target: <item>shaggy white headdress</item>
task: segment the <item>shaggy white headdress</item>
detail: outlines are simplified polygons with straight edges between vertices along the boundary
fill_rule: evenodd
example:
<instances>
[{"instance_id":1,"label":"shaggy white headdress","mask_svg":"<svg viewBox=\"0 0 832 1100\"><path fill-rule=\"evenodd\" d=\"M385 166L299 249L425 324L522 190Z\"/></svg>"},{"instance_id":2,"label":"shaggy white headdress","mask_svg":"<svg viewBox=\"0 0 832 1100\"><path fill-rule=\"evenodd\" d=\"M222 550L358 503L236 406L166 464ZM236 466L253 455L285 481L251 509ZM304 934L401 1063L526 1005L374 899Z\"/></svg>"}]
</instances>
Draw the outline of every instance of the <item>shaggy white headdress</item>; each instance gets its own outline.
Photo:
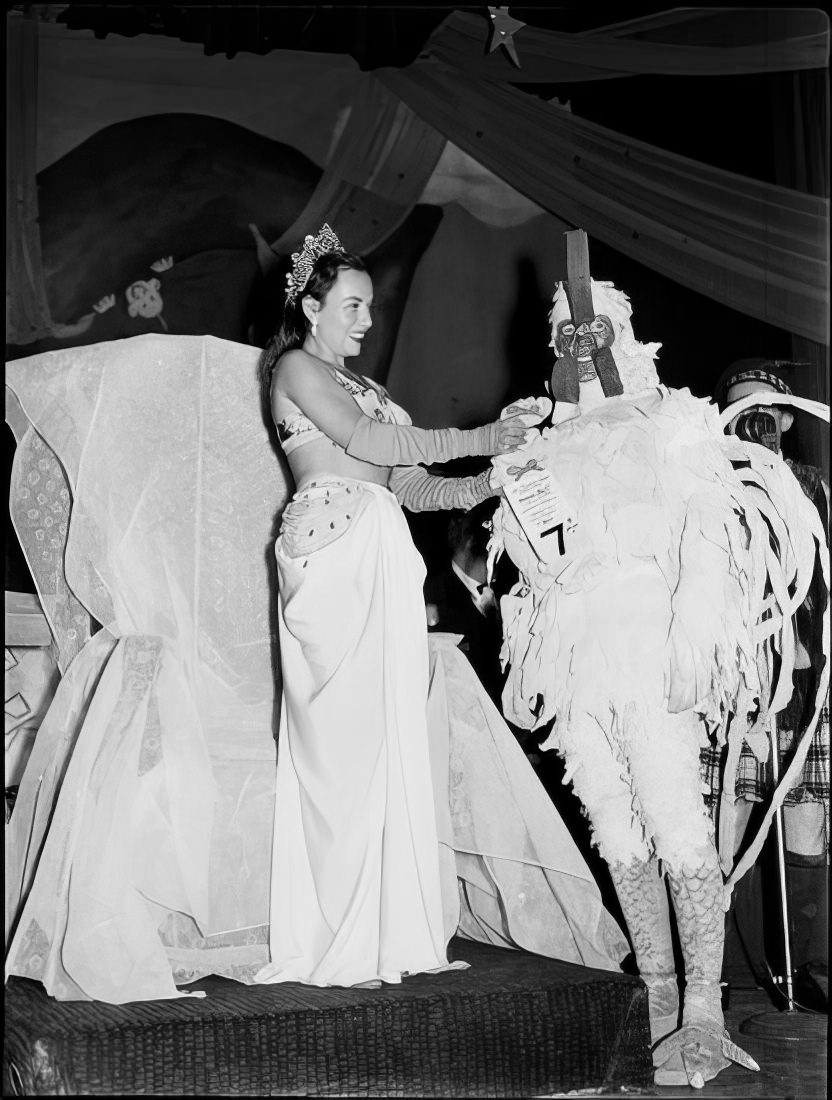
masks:
<instances>
[{"instance_id":1,"label":"shaggy white headdress","mask_svg":"<svg viewBox=\"0 0 832 1100\"><path fill-rule=\"evenodd\" d=\"M636 340L631 323L632 308L628 296L610 282L591 279L592 300L595 313L607 316L612 322L615 333L615 341L611 348L625 393L633 394L658 385L659 379L655 367L655 360L662 343L642 343ZM557 325L562 321L571 319L571 310L563 283L558 283L553 299L553 306L549 316L552 334L550 346L554 348Z\"/></svg>"}]
</instances>

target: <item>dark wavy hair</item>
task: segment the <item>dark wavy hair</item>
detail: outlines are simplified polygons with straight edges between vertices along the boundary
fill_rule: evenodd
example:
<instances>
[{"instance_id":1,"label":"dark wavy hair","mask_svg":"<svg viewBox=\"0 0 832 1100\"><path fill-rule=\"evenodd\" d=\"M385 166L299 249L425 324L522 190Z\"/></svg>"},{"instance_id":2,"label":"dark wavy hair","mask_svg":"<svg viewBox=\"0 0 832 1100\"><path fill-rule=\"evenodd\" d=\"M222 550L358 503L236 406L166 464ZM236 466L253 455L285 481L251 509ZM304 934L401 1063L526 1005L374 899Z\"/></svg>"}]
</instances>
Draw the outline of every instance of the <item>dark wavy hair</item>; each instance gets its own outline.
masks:
<instances>
[{"instance_id":1,"label":"dark wavy hair","mask_svg":"<svg viewBox=\"0 0 832 1100\"><path fill-rule=\"evenodd\" d=\"M303 311L301 302L304 297L311 296L322 304L335 282L341 270L349 269L367 272L366 264L360 257L346 251L327 252L316 259L306 286L293 300L286 303L281 324L265 347L260 360L260 373L264 394L268 398L273 373L279 359L285 352L302 346L309 328L309 323Z\"/></svg>"}]
</instances>

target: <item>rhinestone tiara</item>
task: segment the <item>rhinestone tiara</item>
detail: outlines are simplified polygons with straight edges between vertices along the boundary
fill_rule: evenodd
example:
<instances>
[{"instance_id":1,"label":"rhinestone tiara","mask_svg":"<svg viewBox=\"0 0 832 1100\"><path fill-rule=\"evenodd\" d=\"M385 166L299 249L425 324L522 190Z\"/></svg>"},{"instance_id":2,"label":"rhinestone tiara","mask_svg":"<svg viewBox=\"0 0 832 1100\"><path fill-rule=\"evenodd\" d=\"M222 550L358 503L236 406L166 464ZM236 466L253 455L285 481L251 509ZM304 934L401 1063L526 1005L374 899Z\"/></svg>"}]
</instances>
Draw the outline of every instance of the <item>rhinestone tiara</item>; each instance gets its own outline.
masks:
<instances>
[{"instance_id":1,"label":"rhinestone tiara","mask_svg":"<svg viewBox=\"0 0 832 1100\"><path fill-rule=\"evenodd\" d=\"M317 258L324 254L336 251L343 251L343 247L337 236L328 224L324 223L316 235L306 235L301 250L291 255L292 269L287 275L286 303L294 301L306 286Z\"/></svg>"}]
</instances>

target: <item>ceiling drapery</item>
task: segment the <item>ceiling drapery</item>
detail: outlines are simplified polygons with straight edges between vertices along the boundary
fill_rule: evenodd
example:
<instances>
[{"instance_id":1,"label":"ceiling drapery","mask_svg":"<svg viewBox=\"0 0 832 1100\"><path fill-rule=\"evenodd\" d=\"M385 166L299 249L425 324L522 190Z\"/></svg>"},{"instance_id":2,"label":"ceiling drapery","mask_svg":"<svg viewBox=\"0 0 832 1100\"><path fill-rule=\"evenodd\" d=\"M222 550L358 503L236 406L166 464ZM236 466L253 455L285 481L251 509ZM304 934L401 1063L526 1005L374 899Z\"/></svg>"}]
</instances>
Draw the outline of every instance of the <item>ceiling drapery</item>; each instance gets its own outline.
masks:
<instances>
[{"instance_id":1,"label":"ceiling drapery","mask_svg":"<svg viewBox=\"0 0 832 1100\"><path fill-rule=\"evenodd\" d=\"M525 26L516 33L522 68L518 70L499 50L487 53L487 21L456 11L434 33L420 58L405 68L379 69L359 82L351 116L329 159L319 186L302 215L274 246L281 252L295 248L304 234L333 218L352 249L368 252L398 226L421 195L447 139L541 207L679 283L753 317L819 343L828 343L828 201L714 168L611 131L510 85L522 82L549 83L651 73L715 75L820 68L828 63L829 30L800 11L795 24L778 9L780 22L767 28L758 22L750 44L726 46L690 45L632 39L634 28L569 34ZM39 250L34 164L36 35L9 57L19 63L10 76L8 134L12 178L7 197L11 301L7 301L7 341L21 343L34 338L50 323ZM35 30L34 20L12 11L6 21L11 31Z\"/></svg>"},{"instance_id":2,"label":"ceiling drapery","mask_svg":"<svg viewBox=\"0 0 832 1100\"><path fill-rule=\"evenodd\" d=\"M428 56L406 69L380 69L373 75L449 139L534 202L623 253L691 289L715 299L743 313L820 343L828 343L828 201L731 173L649 145L580 118L558 106L505 85L501 80L485 81Z\"/></svg>"},{"instance_id":3,"label":"ceiling drapery","mask_svg":"<svg viewBox=\"0 0 832 1100\"><path fill-rule=\"evenodd\" d=\"M576 80L651 73L718 75L818 68L828 61L828 31L805 26L779 40L732 47L693 46L626 40L608 35L574 35L523 27L523 64L520 73L506 58L484 53L484 22L479 17L457 12L436 30L420 59L404 69L376 70L377 81L413 109L405 114L362 83L354 110L308 208L276 246L283 251L328 218L335 219L359 252L375 246L404 219L434 169L446 137L537 204L655 270L741 312L819 343L828 343L827 201L714 168L626 137L507 86L506 81Z\"/></svg>"},{"instance_id":4,"label":"ceiling drapery","mask_svg":"<svg viewBox=\"0 0 832 1100\"><path fill-rule=\"evenodd\" d=\"M485 53L487 27L479 15L457 12L448 17L433 34L414 67L420 67L422 60L431 59L475 77L512 84L549 84L643 75L692 76L711 77L824 68L829 59L829 37L824 14L820 11L802 13L804 19L790 19L783 28L772 14L771 36L752 44L707 46L622 38L620 34L597 32L579 34L554 31L527 25L515 33L514 43L521 62L519 70L501 50Z\"/></svg>"},{"instance_id":5,"label":"ceiling drapery","mask_svg":"<svg viewBox=\"0 0 832 1100\"><path fill-rule=\"evenodd\" d=\"M341 132L316 189L296 222L271 246L276 253L285 253L300 244L305 234L316 232L325 221L337 226L340 237L352 252L367 253L377 247L403 222L424 190L439 159L446 140L443 135L412 111L406 103L368 76L361 80L346 123Z\"/></svg>"}]
</instances>

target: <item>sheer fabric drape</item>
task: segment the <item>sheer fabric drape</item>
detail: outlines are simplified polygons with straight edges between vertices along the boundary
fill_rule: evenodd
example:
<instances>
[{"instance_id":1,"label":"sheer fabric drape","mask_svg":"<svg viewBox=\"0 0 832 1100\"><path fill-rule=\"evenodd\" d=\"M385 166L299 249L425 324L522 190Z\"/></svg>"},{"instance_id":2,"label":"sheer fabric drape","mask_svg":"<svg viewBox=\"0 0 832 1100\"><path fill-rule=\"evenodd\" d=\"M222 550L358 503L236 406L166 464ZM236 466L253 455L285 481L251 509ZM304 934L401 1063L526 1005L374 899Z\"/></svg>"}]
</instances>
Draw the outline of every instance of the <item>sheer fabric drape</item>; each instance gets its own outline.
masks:
<instances>
[{"instance_id":1,"label":"sheer fabric drape","mask_svg":"<svg viewBox=\"0 0 832 1100\"><path fill-rule=\"evenodd\" d=\"M177 995L174 982L205 971L204 957L211 952L209 971L246 974L252 947L265 944L268 913L267 884L274 788L274 688L267 557L276 510L288 486L261 417L256 378L257 350L211 338L146 336L14 361L6 377L41 443L31 454L60 454L73 505L65 552L65 591L50 597L59 610L50 617L59 643L65 638L63 605L81 604L104 628L74 655L43 724L23 781L9 831L9 914L18 924L9 964L43 981L56 997L88 996L113 1001ZM18 453L11 497L25 493L39 464ZM37 535L17 527L24 547L38 547Z\"/></svg>"}]
</instances>

